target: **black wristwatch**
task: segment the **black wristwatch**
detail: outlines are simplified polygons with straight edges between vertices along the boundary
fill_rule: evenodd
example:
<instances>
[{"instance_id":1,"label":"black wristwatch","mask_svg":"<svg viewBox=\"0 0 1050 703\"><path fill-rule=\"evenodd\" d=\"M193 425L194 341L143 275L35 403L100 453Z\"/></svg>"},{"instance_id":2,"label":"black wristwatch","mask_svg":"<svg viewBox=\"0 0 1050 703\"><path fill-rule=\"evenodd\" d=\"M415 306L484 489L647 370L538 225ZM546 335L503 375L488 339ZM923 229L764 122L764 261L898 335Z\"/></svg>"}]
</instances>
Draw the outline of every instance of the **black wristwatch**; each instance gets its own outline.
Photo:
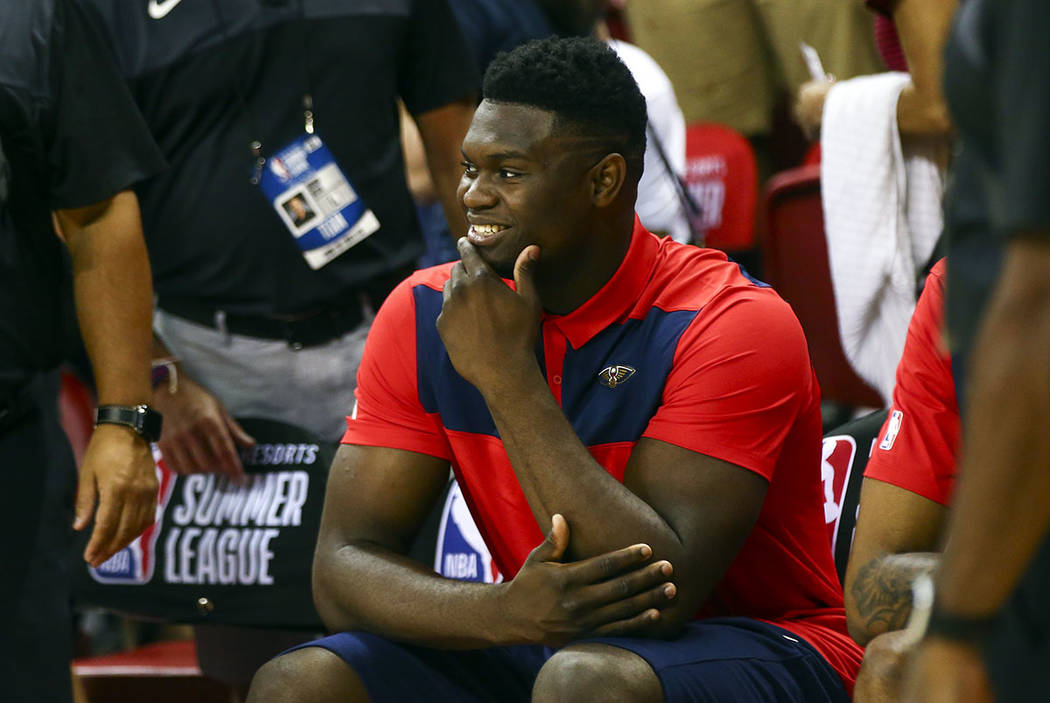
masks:
<instances>
[{"instance_id":1,"label":"black wristwatch","mask_svg":"<svg viewBox=\"0 0 1050 703\"><path fill-rule=\"evenodd\" d=\"M98 407L96 411L95 424L114 424L123 425L131 428L149 442L158 442L161 433L162 421L162 415L157 411L144 404L134 406L114 405L103 405Z\"/></svg>"}]
</instances>

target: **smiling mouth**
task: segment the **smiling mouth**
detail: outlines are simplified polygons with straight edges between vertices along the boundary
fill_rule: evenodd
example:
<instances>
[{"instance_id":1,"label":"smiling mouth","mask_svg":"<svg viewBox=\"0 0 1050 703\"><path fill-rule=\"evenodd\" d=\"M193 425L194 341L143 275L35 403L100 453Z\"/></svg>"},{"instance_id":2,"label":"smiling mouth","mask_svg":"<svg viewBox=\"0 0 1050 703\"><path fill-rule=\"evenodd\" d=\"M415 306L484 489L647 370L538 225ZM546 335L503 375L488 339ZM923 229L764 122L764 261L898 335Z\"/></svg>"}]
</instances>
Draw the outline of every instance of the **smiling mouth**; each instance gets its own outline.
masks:
<instances>
[{"instance_id":1,"label":"smiling mouth","mask_svg":"<svg viewBox=\"0 0 1050 703\"><path fill-rule=\"evenodd\" d=\"M505 225L491 224L472 224L468 231L468 239L473 243L482 245L494 241L500 233L509 228Z\"/></svg>"}]
</instances>

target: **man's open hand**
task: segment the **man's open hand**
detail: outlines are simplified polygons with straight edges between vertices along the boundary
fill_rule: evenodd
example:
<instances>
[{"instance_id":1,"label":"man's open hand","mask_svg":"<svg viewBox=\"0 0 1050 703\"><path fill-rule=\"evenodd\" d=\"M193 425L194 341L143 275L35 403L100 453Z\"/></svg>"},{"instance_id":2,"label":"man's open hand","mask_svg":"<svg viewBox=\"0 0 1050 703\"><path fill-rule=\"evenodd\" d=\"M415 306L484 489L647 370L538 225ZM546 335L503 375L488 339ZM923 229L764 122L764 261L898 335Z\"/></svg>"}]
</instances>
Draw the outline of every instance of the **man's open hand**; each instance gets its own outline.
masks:
<instances>
[{"instance_id":1,"label":"man's open hand","mask_svg":"<svg viewBox=\"0 0 1050 703\"><path fill-rule=\"evenodd\" d=\"M457 245L462 259L453 267L450 278L444 286L442 311L437 321L437 328L454 367L459 374L483 392L529 370L538 369L535 354L535 347L539 332L542 307L532 279L532 266L539 253L539 247L531 244L519 254L514 267L515 290L511 290L488 264L484 262L473 245L465 238L460 238Z\"/></svg>"},{"instance_id":2,"label":"man's open hand","mask_svg":"<svg viewBox=\"0 0 1050 703\"><path fill-rule=\"evenodd\" d=\"M243 481L246 476L237 449L254 444L254 439L244 431L219 400L204 388L183 374L180 378L178 391L173 395L162 388L154 392L152 403L164 416L162 433L158 444L167 466L177 474L204 473L222 474L236 481Z\"/></svg>"},{"instance_id":3,"label":"man's open hand","mask_svg":"<svg viewBox=\"0 0 1050 703\"><path fill-rule=\"evenodd\" d=\"M557 514L552 517L552 528L546 539L532 551L515 578L505 586L506 612L522 642L558 646L582 637L637 634L658 620L662 609L673 601L677 588L668 581L672 571L671 563L664 561L649 563L653 551L648 545L640 544L576 562L564 563L560 561L569 543L569 527L563 516Z\"/></svg>"},{"instance_id":4,"label":"man's open hand","mask_svg":"<svg viewBox=\"0 0 1050 703\"><path fill-rule=\"evenodd\" d=\"M74 529L80 530L88 525L94 512L94 528L83 558L96 568L143 532L154 521L158 485L151 448L147 442L128 428L116 425L102 424L95 429L88 445L80 471L77 490Z\"/></svg>"}]
</instances>

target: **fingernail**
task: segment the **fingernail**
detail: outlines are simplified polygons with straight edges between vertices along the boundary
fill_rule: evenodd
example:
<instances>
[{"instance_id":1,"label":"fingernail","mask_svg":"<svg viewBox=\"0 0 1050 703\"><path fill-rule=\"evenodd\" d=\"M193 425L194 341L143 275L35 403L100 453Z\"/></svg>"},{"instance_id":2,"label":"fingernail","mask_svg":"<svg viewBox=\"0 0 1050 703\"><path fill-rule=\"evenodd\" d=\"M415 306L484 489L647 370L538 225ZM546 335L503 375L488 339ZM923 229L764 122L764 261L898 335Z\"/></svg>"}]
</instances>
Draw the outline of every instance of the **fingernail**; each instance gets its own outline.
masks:
<instances>
[{"instance_id":1,"label":"fingernail","mask_svg":"<svg viewBox=\"0 0 1050 703\"><path fill-rule=\"evenodd\" d=\"M673 568L670 562L664 561L660 566L660 570L662 574L668 576L673 572Z\"/></svg>"},{"instance_id":2,"label":"fingernail","mask_svg":"<svg viewBox=\"0 0 1050 703\"><path fill-rule=\"evenodd\" d=\"M673 598L676 593L676 588L674 584L669 583L665 585L663 591L665 596L669 598Z\"/></svg>"},{"instance_id":3,"label":"fingernail","mask_svg":"<svg viewBox=\"0 0 1050 703\"><path fill-rule=\"evenodd\" d=\"M649 558L652 554L652 549L647 545L641 545L639 552L643 558Z\"/></svg>"}]
</instances>

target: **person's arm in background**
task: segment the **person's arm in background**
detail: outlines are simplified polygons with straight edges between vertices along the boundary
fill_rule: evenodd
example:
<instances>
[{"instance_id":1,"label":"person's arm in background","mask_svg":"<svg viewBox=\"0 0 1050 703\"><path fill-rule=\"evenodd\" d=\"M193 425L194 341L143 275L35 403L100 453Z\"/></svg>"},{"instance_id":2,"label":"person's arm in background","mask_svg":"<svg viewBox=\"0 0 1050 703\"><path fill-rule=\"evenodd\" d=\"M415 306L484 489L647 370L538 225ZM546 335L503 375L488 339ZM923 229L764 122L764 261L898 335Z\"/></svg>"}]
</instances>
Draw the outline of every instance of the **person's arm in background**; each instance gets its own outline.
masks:
<instances>
[{"instance_id":1,"label":"person's arm in background","mask_svg":"<svg viewBox=\"0 0 1050 703\"><path fill-rule=\"evenodd\" d=\"M1050 113L1050 96L1045 89L1050 70L1050 48L1045 41L1050 20L1045 2L1018 0L993 6L994 12L986 17L971 16L973 34L952 45L953 52L976 45L988 57L975 98L987 101L986 122L996 167L986 190L989 204L988 238L1005 237L1003 262L975 338L965 391L964 437L959 480L948 521L946 545L937 579L930 630L919 649L904 700L928 702L986 700L987 676L976 637L952 637L938 625L956 618L981 623L1000 613L1050 529L1050 438L1045 426L1050 407L1050 190L1046 177L1046 154L1050 152L1050 133L1045 129ZM976 136L968 130L963 140ZM977 146L964 141L964 149Z\"/></svg>"},{"instance_id":2,"label":"person's arm in background","mask_svg":"<svg viewBox=\"0 0 1050 703\"><path fill-rule=\"evenodd\" d=\"M976 343L970 373L970 389L964 435L966 439L957 489L948 523L946 546L937 580L935 611L966 619L981 620L995 616L1015 587L1050 526L1050 437L1042 424L1050 408L1050 231L1017 236L1009 246L998 283ZM921 647L906 701L975 701L975 687L984 682L978 650L972 645L929 635Z\"/></svg>"},{"instance_id":3,"label":"person's arm in background","mask_svg":"<svg viewBox=\"0 0 1050 703\"><path fill-rule=\"evenodd\" d=\"M946 510L944 506L910 491L882 481L865 477L863 481L856 531L845 578L844 595L849 633L858 644L864 646L880 634L904 628L912 606L912 583L919 575L928 574L936 569L939 559L935 551L938 546Z\"/></svg>"},{"instance_id":4,"label":"person's arm in background","mask_svg":"<svg viewBox=\"0 0 1050 703\"><path fill-rule=\"evenodd\" d=\"M930 271L910 323L905 344L896 374L892 406L878 437L863 479L856 530L845 577L845 604L849 633L863 647L879 635L904 628L912 607L912 584L917 577L936 570L940 541L957 464L959 419L950 358L943 342L945 277L946 261L941 259Z\"/></svg>"},{"instance_id":5,"label":"person's arm in background","mask_svg":"<svg viewBox=\"0 0 1050 703\"><path fill-rule=\"evenodd\" d=\"M941 86L943 71L943 53L951 23L957 4L956 0L897 0L891 12L908 65L911 83L904 88L898 101L897 117L900 130L902 134L938 136L951 134L952 124Z\"/></svg>"},{"instance_id":6,"label":"person's arm in background","mask_svg":"<svg viewBox=\"0 0 1050 703\"><path fill-rule=\"evenodd\" d=\"M454 240L467 233L467 225L464 212L458 200L456 193L462 171L460 147L472 120L476 105L475 97L471 95L460 100L414 116L425 154L427 166L432 179L434 192L441 203L449 224L449 230Z\"/></svg>"},{"instance_id":7,"label":"person's arm in background","mask_svg":"<svg viewBox=\"0 0 1050 703\"><path fill-rule=\"evenodd\" d=\"M406 182L416 204L428 204L437 201L437 193L426 162L426 155L419 129L404 104L399 102L399 112L401 128L401 137L402 149L404 157Z\"/></svg>"},{"instance_id":8,"label":"person's arm in background","mask_svg":"<svg viewBox=\"0 0 1050 703\"><path fill-rule=\"evenodd\" d=\"M122 191L110 199L90 206L56 211L56 217L72 258L77 317L94 374L99 404L137 405L150 401L150 327L152 311L152 290L150 269L143 240L137 200L133 192ZM128 427L103 423L93 431L80 471L74 528L84 529L95 513L95 526L83 557L96 567L134 539L154 520L157 485L151 449L147 441Z\"/></svg>"},{"instance_id":9,"label":"person's arm in background","mask_svg":"<svg viewBox=\"0 0 1050 703\"><path fill-rule=\"evenodd\" d=\"M911 81L902 91L897 105L897 120L901 134L912 136L946 136L952 133L952 124L940 85L943 72L943 52L951 21L957 4L956 0L896 0L892 7L892 15L907 62ZM796 116L803 129L812 134L819 130L825 98L834 81L813 80L800 86L795 112Z\"/></svg>"}]
</instances>

